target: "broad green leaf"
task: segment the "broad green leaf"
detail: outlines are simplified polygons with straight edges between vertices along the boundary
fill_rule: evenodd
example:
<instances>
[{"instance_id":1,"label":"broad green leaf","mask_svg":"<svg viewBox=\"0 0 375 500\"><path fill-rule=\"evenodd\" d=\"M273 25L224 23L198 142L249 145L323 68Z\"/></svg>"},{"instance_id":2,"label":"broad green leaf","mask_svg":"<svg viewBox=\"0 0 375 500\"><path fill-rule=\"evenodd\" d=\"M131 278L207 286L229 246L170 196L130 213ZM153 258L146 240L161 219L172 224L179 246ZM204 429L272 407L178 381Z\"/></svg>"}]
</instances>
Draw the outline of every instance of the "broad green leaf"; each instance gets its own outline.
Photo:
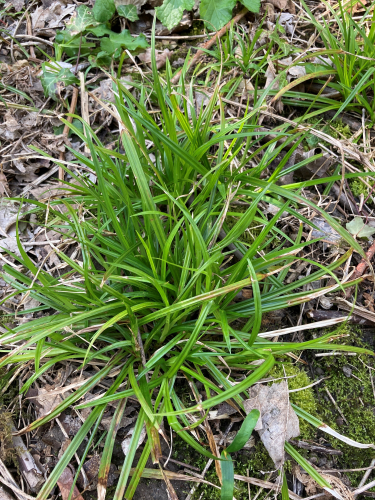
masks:
<instances>
[{"instance_id":1,"label":"broad green leaf","mask_svg":"<svg viewBox=\"0 0 375 500\"><path fill-rule=\"evenodd\" d=\"M116 58L120 57L122 51L126 49L132 52L139 51L142 49L146 49L149 46L147 40L143 34L133 38L128 30L124 30L120 33L113 33L108 37L102 39L100 47L104 51Z\"/></svg>"},{"instance_id":2,"label":"broad green leaf","mask_svg":"<svg viewBox=\"0 0 375 500\"><path fill-rule=\"evenodd\" d=\"M258 13L260 9L260 0L240 0L243 5L251 12Z\"/></svg>"},{"instance_id":3,"label":"broad green leaf","mask_svg":"<svg viewBox=\"0 0 375 500\"><path fill-rule=\"evenodd\" d=\"M137 8L136 6L132 4L127 4L129 5L118 5L117 7L117 11L120 16L124 17L132 22L137 21L139 18L137 12Z\"/></svg>"},{"instance_id":4,"label":"broad green leaf","mask_svg":"<svg viewBox=\"0 0 375 500\"><path fill-rule=\"evenodd\" d=\"M222 461L220 462L222 473L222 477L221 500L233 500L234 484L234 469L232 460L230 454L241 450L249 440L252 433L259 418L260 414L259 410L252 410L246 417L241 426L233 441L221 454Z\"/></svg>"},{"instance_id":5,"label":"broad green leaf","mask_svg":"<svg viewBox=\"0 0 375 500\"><path fill-rule=\"evenodd\" d=\"M370 238L375 232L375 228L370 226L366 224L365 223L361 217L355 217L352 221L346 224L346 229L353 235L362 238Z\"/></svg>"},{"instance_id":6,"label":"broad green leaf","mask_svg":"<svg viewBox=\"0 0 375 500\"><path fill-rule=\"evenodd\" d=\"M232 458L226 454L225 449L221 454L221 461L220 463L222 475L221 500L233 500L234 488L234 468Z\"/></svg>"},{"instance_id":7,"label":"broad green leaf","mask_svg":"<svg viewBox=\"0 0 375 500\"><path fill-rule=\"evenodd\" d=\"M93 10L89 8L85 5L80 5L75 12L72 17L66 25L68 32L72 35L76 35L83 32L89 27L98 26L98 20L94 19Z\"/></svg>"},{"instance_id":8,"label":"broad green leaf","mask_svg":"<svg viewBox=\"0 0 375 500\"><path fill-rule=\"evenodd\" d=\"M226 449L226 453L231 453L236 452L241 450L249 440L259 418L260 414L259 410L255 409L248 414L242 424L240 429L237 433L233 441Z\"/></svg>"},{"instance_id":9,"label":"broad green leaf","mask_svg":"<svg viewBox=\"0 0 375 500\"><path fill-rule=\"evenodd\" d=\"M109 29L106 25L106 24L101 23L103 24L98 24L98 26L88 28L87 30L88 32L93 34L98 37L101 37L106 35L110 35L114 33L111 29Z\"/></svg>"},{"instance_id":10,"label":"broad green leaf","mask_svg":"<svg viewBox=\"0 0 375 500\"><path fill-rule=\"evenodd\" d=\"M156 8L156 14L158 18L168 29L172 29L173 27L177 26L181 19L185 10L191 11L194 5L194 0L164 0L163 4L159 7Z\"/></svg>"},{"instance_id":11,"label":"broad green leaf","mask_svg":"<svg viewBox=\"0 0 375 500\"><path fill-rule=\"evenodd\" d=\"M78 84L79 80L75 76L70 70L69 68L61 68L60 70L52 68L48 63L42 63L42 71L41 82L46 96L50 97L55 100L58 100L58 95L62 89L66 86L73 84Z\"/></svg>"},{"instance_id":12,"label":"broad green leaf","mask_svg":"<svg viewBox=\"0 0 375 500\"><path fill-rule=\"evenodd\" d=\"M236 4L236 0L201 0L200 7L200 14L201 18L205 21L209 29L213 29L218 30L231 20L232 16L232 10Z\"/></svg>"},{"instance_id":13,"label":"broad green leaf","mask_svg":"<svg viewBox=\"0 0 375 500\"><path fill-rule=\"evenodd\" d=\"M112 60L110 55L105 51L101 51L97 53L99 54L94 55L90 55L88 58L90 63L93 67L106 67L110 66Z\"/></svg>"},{"instance_id":14,"label":"broad green leaf","mask_svg":"<svg viewBox=\"0 0 375 500\"><path fill-rule=\"evenodd\" d=\"M103 23L110 20L114 14L116 10L114 0L96 0L93 9L93 15L96 21Z\"/></svg>"}]
</instances>

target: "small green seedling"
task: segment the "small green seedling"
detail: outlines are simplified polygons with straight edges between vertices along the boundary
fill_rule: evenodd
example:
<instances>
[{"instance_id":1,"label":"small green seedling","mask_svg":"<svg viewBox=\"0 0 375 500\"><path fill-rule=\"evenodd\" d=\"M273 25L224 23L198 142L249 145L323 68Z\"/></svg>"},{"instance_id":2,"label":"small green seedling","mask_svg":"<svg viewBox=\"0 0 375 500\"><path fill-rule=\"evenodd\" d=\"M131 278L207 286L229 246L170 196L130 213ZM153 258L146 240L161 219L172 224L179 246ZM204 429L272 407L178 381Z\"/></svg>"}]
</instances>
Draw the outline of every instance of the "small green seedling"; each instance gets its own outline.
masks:
<instances>
[{"instance_id":1,"label":"small green seedling","mask_svg":"<svg viewBox=\"0 0 375 500\"><path fill-rule=\"evenodd\" d=\"M221 500L232 500L234 492L234 471L233 462L230 454L241 450L249 440L259 418L260 414L259 410L255 409L248 414L233 441L227 448L222 451L221 456L222 483L221 494Z\"/></svg>"},{"instance_id":2,"label":"small green seedling","mask_svg":"<svg viewBox=\"0 0 375 500\"><path fill-rule=\"evenodd\" d=\"M361 238L370 238L375 232L375 228L368 225L363 221L361 217L355 217L352 221L346 224L346 229L354 236Z\"/></svg>"}]
</instances>

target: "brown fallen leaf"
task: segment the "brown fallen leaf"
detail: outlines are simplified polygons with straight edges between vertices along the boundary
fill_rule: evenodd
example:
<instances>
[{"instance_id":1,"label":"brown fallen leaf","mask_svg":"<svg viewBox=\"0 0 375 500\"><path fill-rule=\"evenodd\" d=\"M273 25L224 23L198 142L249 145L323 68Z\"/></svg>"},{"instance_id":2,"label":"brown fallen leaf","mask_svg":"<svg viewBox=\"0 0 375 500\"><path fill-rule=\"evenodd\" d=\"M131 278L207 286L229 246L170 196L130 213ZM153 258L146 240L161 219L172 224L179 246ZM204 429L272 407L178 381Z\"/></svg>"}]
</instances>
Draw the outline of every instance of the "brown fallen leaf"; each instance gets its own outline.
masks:
<instances>
[{"instance_id":1,"label":"brown fallen leaf","mask_svg":"<svg viewBox=\"0 0 375 500\"><path fill-rule=\"evenodd\" d=\"M374 305L374 299L372 295L368 293L363 293L363 296L365 300L365 305L371 312L375 312Z\"/></svg>"},{"instance_id":2,"label":"brown fallen leaf","mask_svg":"<svg viewBox=\"0 0 375 500\"><path fill-rule=\"evenodd\" d=\"M285 460L284 443L292 438L300 435L298 418L290 404L288 386L286 380L279 383L275 383L270 386L258 384L251 388L250 393L250 399L244 401L244 407L247 414L253 409L259 409L261 415L255 428L258 432L261 439L276 467L280 468L283 464Z\"/></svg>"},{"instance_id":3,"label":"brown fallen leaf","mask_svg":"<svg viewBox=\"0 0 375 500\"><path fill-rule=\"evenodd\" d=\"M74 479L73 473L69 467L66 467L60 477L57 483L60 489L62 500L68 500L70 492ZM71 500L84 500L77 487L75 485L73 491Z\"/></svg>"},{"instance_id":4,"label":"brown fallen leaf","mask_svg":"<svg viewBox=\"0 0 375 500\"><path fill-rule=\"evenodd\" d=\"M287 11L291 14L295 14L295 8L294 4L292 0L268 0L268 3L272 4L273 6L282 11Z\"/></svg>"},{"instance_id":5,"label":"brown fallen leaf","mask_svg":"<svg viewBox=\"0 0 375 500\"><path fill-rule=\"evenodd\" d=\"M0 197L6 196L8 197L10 196L10 192L8 182L3 170L2 164L1 163L0 180Z\"/></svg>"},{"instance_id":6,"label":"brown fallen leaf","mask_svg":"<svg viewBox=\"0 0 375 500\"><path fill-rule=\"evenodd\" d=\"M162 51L160 50L156 50L155 52L157 69L160 69L165 66L167 58L168 60L172 52L168 49L166 49ZM143 63L148 65L151 66L151 48L147 48L145 52L138 55L138 57Z\"/></svg>"}]
</instances>

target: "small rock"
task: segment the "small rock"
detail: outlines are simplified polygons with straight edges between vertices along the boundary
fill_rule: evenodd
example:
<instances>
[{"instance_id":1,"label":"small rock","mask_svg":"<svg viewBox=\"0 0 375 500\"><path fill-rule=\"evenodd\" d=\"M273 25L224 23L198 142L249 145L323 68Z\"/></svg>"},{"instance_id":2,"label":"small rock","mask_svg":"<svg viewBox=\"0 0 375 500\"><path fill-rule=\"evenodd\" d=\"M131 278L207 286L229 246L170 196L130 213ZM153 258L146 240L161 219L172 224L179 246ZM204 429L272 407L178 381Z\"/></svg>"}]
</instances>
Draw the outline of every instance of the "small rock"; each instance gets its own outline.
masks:
<instances>
[{"instance_id":1,"label":"small rock","mask_svg":"<svg viewBox=\"0 0 375 500\"><path fill-rule=\"evenodd\" d=\"M352 373L352 369L347 365L346 364L343 368L343 372L345 376L349 378L350 376L351 378Z\"/></svg>"}]
</instances>

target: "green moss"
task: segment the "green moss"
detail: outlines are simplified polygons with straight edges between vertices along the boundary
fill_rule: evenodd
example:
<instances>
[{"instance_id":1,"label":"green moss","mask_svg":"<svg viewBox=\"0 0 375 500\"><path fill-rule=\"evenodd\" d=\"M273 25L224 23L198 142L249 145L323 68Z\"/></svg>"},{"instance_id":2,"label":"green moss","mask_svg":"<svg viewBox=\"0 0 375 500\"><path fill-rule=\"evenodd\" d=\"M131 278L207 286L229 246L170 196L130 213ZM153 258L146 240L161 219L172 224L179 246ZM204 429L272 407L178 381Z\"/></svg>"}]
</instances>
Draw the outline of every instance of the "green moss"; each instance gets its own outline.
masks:
<instances>
[{"instance_id":1,"label":"green moss","mask_svg":"<svg viewBox=\"0 0 375 500\"><path fill-rule=\"evenodd\" d=\"M333 121L328 124L323 124L320 117L310 118L308 124L312 126L312 127L325 133L336 139L349 138L352 136L349 126L344 124L341 120L337 120ZM328 144L319 138L314 135L310 133L306 136L305 142L306 140L305 150L313 149L317 146L319 142L323 142L323 144Z\"/></svg>"},{"instance_id":2,"label":"green moss","mask_svg":"<svg viewBox=\"0 0 375 500\"><path fill-rule=\"evenodd\" d=\"M368 197L369 191L368 187L359 179L355 179L349 182L350 188L354 196L359 197L362 193L366 199ZM369 197L369 199L365 202L368 204L372 204L373 202L371 197Z\"/></svg>"},{"instance_id":3,"label":"green moss","mask_svg":"<svg viewBox=\"0 0 375 500\"><path fill-rule=\"evenodd\" d=\"M318 358L312 357L312 366L319 372L319 379L323 376L322 370L327 378L321 385L295 392L290 392L290 401L309 413L317 417L341 434L362 443L375 443L375 401L368 369L365 365L374 366L371 356L357 356L335 355ZM317 443L327 443L335 449L342 451L342 456L327 456L318 454L318 458L328 458L330 469L335 467L345 469L367 467L375 456L375 451L354 448L318 430L300 418L300 439ZM254 448L241 450L233 455L235 474L265 479L263 472L274 470L274 465L258 436L255 433L256 443ZM303 365L286 362L279 362L268 375L274 379L283 378L286 374L290 391L311 385L311 381ZM174 454L175 458L203 469L207 460L189 447L177 436L174 440ZM360 339L361 331L345 325L337 331L341 334L338 343L366 347ZM220 491L208 485L199 485L193 498L197 500L201 498L208 500L220 500ZM235 499L240 500L248 500L248 488L247 483L236 481ZM218 485L214 463L204 477L209 482ZM327 387L348 422L341 422L341 417L335 406L330 400L324 387ZM364 472L346 473L353 485L357 485ZM348 377L343 372L344 365L351 368L354 376ZM309 459L311 456L310 451L299 449L299 453ZM284 465L285 470L290 472L292 462L286 461ZM251 485L251 496L256 495L258 488ZM263 500L268 492L264 490L259 498Z\"/></svg>"},{"instance_id":4,"label":"green moss","mask_svg":"<svg viewBox=\"0 0 375 500\"><path fill-rule=\"evenodd\" d=\"M319 403L318 412L321 419L328 425L340 433L356 441L364 443L375 443L375 401L368 366L374 367L372 356L356 356L336 355L319 358L319 368L324 370L324 375L329 377L318 390ZM355 448L325 434L321 436L331 444L333 448L341 450L343 455L336 458L338 468L357 468L368 467L371 461L375 456L375 450ZM340 339L340 343L367 347L360 339L361 330L345 327L340 332L349 336ZM357 485L364 472L351 472L347 474L353 485ZM328 389L348 423L343 420L339 412L329 397L324 387ZM344 374L344 366L346 373L350 368L352 372L350 378ZM372 370L372 378L375 374Z\"/></svg>"}]
</instances>

